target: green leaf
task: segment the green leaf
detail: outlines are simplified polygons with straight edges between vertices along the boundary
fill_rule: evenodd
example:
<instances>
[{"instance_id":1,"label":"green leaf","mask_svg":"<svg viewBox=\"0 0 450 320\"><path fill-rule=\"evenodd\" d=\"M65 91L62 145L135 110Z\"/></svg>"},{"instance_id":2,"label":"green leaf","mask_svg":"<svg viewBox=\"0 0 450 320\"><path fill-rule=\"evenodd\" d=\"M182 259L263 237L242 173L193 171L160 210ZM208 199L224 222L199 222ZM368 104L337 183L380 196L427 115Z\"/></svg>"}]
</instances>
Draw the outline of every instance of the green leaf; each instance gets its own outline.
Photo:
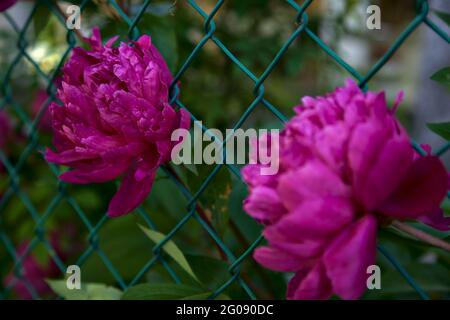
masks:
<instances>
[{"instance_id":1,"label":"green leaf","mask_svg":"<svg viewBox=\"0 0 450 320\"><path fill-rule=\"evenodd\" d=\"M180 299L201 294L205 294L203 293L201 288L182 284L164 283L154 284L148 283L143 284L139 284L128 289L122 296L122 300L151 300Z\"/></svg>"},{"instance_id":2,"label":"green leaf","mask_svg":"<svg viewBox=\"0 0 450 320\"><path fill-rule=\"evenodd\" d=\"M195 273L198 274L198 277L201 283L211 289L214 289L219 287L229 279L230 275L227 262L212 257L199 255L185 255Z\"/></svg>"},{"instance_id":3,"label":"green leaf","mask_svg":"<svg viewBox=\"0 0 450 320\"><path fill-rule=\"evenodd\" d=\"M66 280L47 280L47 282L53 291L67 300L119 300L122 294L122 292L116 288L104 284L94 283L90 283L86 284L82 283L81 289L68 289L66 284Z\"/></svg>"},{"instance_id":4,"label":"green leaf","mask_svg":"<svg viewBox=\"0 0 450 320\"><path fill-rule=\"evenodd\" d=\"M445 122L441 123L428 123L427 126L429 129L443 138L447 140L450 140L450 122Z\"/></svg>"},{"instance_id":5,"label":"green leaf","mask_svg":"<svg viewBox=\"0 0 450 320\"><path fill-rule=\"evenodd\" d=\"M208 293L204 293L190 296L179 299L181 300L206 300L211 296L212 292L206 292ZM228 296L224 294L220 294L213 300L232 300Z\"/></svg>"},{"instance_id":6,"label":"green leaf","mask_svg":"<svg viewBox=\"0 0 450 320\"><path fill-rule=\"evenodd\" d=\"M450 85L450 67L446 67L436 72L431 78L433 80L448 86Z\"/></svg>"},{"instance_id":7,"label":"green leaf","mask_svg":"<svg viewBox=\"0 0 450 320\"><path fill-rule=\"evenodd\" d=\"M171 239L164 244L162 248L166 253L176 261L181 268L185 271L194 279L198 281L198 279L191 268L183 253ZM140 226L144 233L156 244L157 244L164 240L166 236L163 234L153 230Z\"/></svg>"},{"instance_id":8,"label":"green leaf","mask_svg":"<svg viewBox=\"0 0 450 320\"><path fill-rule=\"evenodd\" d=\"M450 13L443 12L441 11L435 10L436 13L438 17L448 25L450 26Z\"/></svg>"},{"instance_id":9,"label":"green leaf","mask_svg":"<svg viewBox=\"0 0 450 320\"><path fill-rule=\"evenodd\" d=\"M33 23L34 27L35 37L38 38L39 34L43 31L49 22L50 20L50 15L51 11L49 9L46 5L42 5L38 6L34 15L33 16Z\"/></svg>"},{"instance_id":10,"label":"green leaf","mask_svg":"<svg viewBox=\"0 0 450 320\"><path fill-rule=\"evenodd\" d=\"M118 289L114 287L105 285L103 284L98 284L92 283L86 285L86 290L88 295L88 299L91 300L119 300L121 297L122 293L123 292Z\"/></svg>"},{"instance_id":11,"label":"green leaf","mask_svg":"<svg viewBox=\"0 0 450 320\"><path fill-rule=\"evenodd\" d=\"M148 248L148 241L146 236L142 233L137 224L144 221L137 215L130 215L115 219L109 219L99 231L99 246L117 271L125 281L129 281L133 279L139 271L152 257L152 253ZM98 282L110 284L116 283L116 280L99 255L94 252L87 260L83 267L83 280L89 282Z\"/></svg>"},{"instance_id":12,"label":"green leaf","mask_svg":"<svg viewBox=\"0 0 450 320\"><path fill-rule=\"evenodd\" d=\"M87 294L82 285L82 289L78 290L70 290L68 289L66 284L66 280L47 280L47 282L50 287L55 293L64 298L68 300L87 300Z\"/></svg>"}]
</instances>

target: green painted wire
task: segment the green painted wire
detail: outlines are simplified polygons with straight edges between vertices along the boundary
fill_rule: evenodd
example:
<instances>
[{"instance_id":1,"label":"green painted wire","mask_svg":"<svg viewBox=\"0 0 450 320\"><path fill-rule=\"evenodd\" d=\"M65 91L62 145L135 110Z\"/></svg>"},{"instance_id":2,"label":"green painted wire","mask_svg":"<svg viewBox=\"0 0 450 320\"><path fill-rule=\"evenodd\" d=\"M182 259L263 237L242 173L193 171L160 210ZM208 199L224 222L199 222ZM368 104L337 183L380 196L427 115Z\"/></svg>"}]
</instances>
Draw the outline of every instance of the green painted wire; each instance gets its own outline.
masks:
<instances>
[{"instance_id":1,"label":"green painted wire","mask_svg":"<svg viewBox=\"0 0 450 320\"><path fill-rule=\"evenodd\" d=\"M394 267L403 277L414 290L419 294L420 298L424 300L428 300L430 299L428 295L416 282L411 276L403 267L398 261L395 257L393 257L385 247L379 244L377 245L378 249L388 260Z\"/></svg>"}]
</instances>

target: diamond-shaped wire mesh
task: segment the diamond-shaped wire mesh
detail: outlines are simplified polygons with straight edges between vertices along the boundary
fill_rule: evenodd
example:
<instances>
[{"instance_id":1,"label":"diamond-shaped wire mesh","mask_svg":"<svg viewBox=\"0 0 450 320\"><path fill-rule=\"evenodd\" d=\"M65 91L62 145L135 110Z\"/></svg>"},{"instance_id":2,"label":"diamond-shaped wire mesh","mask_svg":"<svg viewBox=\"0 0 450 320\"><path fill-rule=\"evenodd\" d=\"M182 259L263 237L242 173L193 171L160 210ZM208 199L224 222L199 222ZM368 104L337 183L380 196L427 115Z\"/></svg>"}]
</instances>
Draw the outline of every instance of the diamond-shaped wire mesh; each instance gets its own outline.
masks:
<instances>
[{"instance_id":1,"label":"diamond-shaped wire mesh","mask_svg":"<svg viewBox=\"0 0 450 320\"><path fill-rule=\"evenodd\" d=\"M12 74L17 67L24 63L30 63L41 77L45 79L49 96L46 105L56 99L54 81L65 61L79 41L72 30L67 30L67 47L55 71L49 75L44 72L28 53L27 30L39 9L45 8L58 18L62 26L65 26L65 18L52 0L37 0L24 26L19 27L7 12L3 14L18 36L16 45L19 51L7 68L1 83L1 93L0 109L6 108L17 115L20 121L25 124L27 144L15 163L11 163L4 152L0 149L0 161L9 176L6 191L0 198L0 245L14 263L13 271L16 277L23 280L32 298L40 298L34 287L24 279L22 274L24 258L38 246L43 246L62 274L66 273L66 266L58 255L47 235L46 221L53 213L55 208L62 203L67 204L81 220L89 233L87 245L76 262L81 268L86 260L94 253L98 255L121 289L125 289L141 281L147 271L160 262L177 284L181 281L177 274L163 256L161 248L188 223L193 221L201 226L227 259L229 276L227 281L216 287L210 298L215 298L235 282L242 287L250 299L259 298L240 274L240 266L249 259L255 247L264 239L260 236L246 247L240 255L236 256L206 220L198 201L223 166L240 180L239 168L229 164L216 165L194 194L176 179L175 173L167 168L161 168L162 174L170 178L186 199L186 213L161 242L152 248L153 257L143 265L132 281L127 283L99 244L99 232L108 220L106 214L98 221L92 223L73 195L68 192L65 184L56 180L59 173L58 167L48 163L55 188L55 194L45 210L39 213L26 191L21 188L22 170L26 162L43 150L44 146L39 143L37 126L45 108L34 120L30 118L13 96L10 85ZM450 43L450 36L429 19L429 1L421 0L416 2L416 16L391 45L387 51L369 70L365 75L361 74L345 61L308 26L308 9L314 1L308 0L298 3L292 0L285 0L296 15L296 27L260 76L256 75L242 62L232 52L216 34L215 18L226 1L219 0L208 14L193 0L186 0L191 8L200 15L204 23L204 32L201 39L177 70L170 91L171 104L190 110L189 106L184 104L179 95L178 81L182 79L193 62L207 44L214 44L253 84L254 98L233 127L239 129L256 108L265 108L283 123L287 117L265 96L265 82L277 66L292 44L299 37L308 37L332 60L359 83L360 87L366 90L371 80L386 64L394 54L420 25L425 25L432 29L446 44ZM7 204L15 199L20 200L34 222L32 239L23 251L19 253L1 224ZM138 13L133 16L127 15L116 1L108 0L107 3L115 9L123 21L128 24L128 37L135 40L144 30L139 30L139 24L145 11L150 4L150 0L144 1ZM422 298L427 299L428 295L415 281L393 256L383 247L379 245L379 251L385 256ZM136 213L144 220L149 228L157 229L149 214L142 206ZM0 294L0 298L8 298L13 284L9 283ZM449 149L448 143L435 153L440 156ZM80 7L82 11L89 1L83 0ZM423 154L423 150L413 141L414 147ZM193 120L197 119L191 114Z\"/></svg>"}]
</instances>

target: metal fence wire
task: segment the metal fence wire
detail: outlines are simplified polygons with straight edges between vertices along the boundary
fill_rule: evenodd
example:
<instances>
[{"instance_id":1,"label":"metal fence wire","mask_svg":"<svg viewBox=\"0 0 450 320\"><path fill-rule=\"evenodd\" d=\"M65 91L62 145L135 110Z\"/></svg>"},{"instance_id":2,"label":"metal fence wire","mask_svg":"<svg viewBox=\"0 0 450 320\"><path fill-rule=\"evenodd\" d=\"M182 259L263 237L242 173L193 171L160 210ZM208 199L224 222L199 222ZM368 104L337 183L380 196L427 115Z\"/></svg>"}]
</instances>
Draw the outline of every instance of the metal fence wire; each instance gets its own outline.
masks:
<instances>
[{"instance_id":1,"label":"metal fence wire","mask_svg":"<svg viewBox=\"0 0 450 320\"><path fill-rule=\"evenodd\" d=\"M67 30L67 48L56 69L51 75L47 75L26 51L29 45L25 35L39 9L45 7L58 18L62 26L66 26L65 18L52 1L40 0L35 2L32 10L23 27L19 28L8 12L2 13L18 35L17 43L18 53L9 65L1 82L1 91L0 110L7 108L15 113L27 129L27 143L16 163L11 163L4 152L0 149L0 160L8 175L6 191L0 199L0 244L14 263L13 272L17 278L23 279L28 290L34 299L41 298L33 287L23 276L23 259L42 243L61 272L61 278L65 273L67 267L59 257L46 236L45 222L60 202L65 201L72 207L89 231L88 244L76 262L81 267L92 254L96 253L113 276L121 289L125 290L142 280L147 271L159 263L171 274L175 282L181 281L164 257L161 249L188 221L195 220L227 256L229 279L215 289L209 298L214 299L232 284L237 283L243 288L250 299L259 298L242 277L240 271L243 261L250 258L253 251L262 241L262 236L253 241L240 256L235 256L227 246L198 212L196 204L199 198L210 185L222 166L226 166L230 172L241 180L239 171L235 166L227 164L217 164L196 193L192 193L177 180L170 171L164 171L186 198L186 211L177 224L162 241L152 248L154 255L141 269L130 283L127 284L99 244L99 231L108 219L106 214L100 220L93 224L74 198L67 190L63 182L58 182L58 190L44 212L38 212L27 194L21 189L20 182L21 171L28 158L44 148L38 141L37 124L41 116L31 119L12 95L11 82L13 70L24 60L32 64L38 74L48 82L47 91L50 96L47 105L55 99L53 83L61 67L79 41L72 30ZM367 74L361 74L346 62L317 35L308 26L308 9L314 0L306 0L300 4L292 0L286 0L287 4L296 12L296 27L260 76L252 73L246 65L238 59L216 34L216 25L214 19L226 1L219 0L209 14L204 11L195 0L186 1L204 20L204 34L174 76L170 94L171 104L189 111L189 107L180 100L177 84L183 77L193 61L208 42L213 44L254 83L253 91L254 99L234 125L234 129L238 129L256 108L266 108L283 123L287 118L265 96L265 81L276 67L291 45L299 37L308 37L336 63L351 76L356 79L362 89L367 90L369 82L386 64L395 53L419 26L423 24L432 29L445 43L450 43L450 35L440 28L429 19L430 12L428 0L416 0L416 15L381 58L370 68ZM20 256L1 223L7 203L15 196L19 197L35 224L34 233L25 251ZM124 22L128 24L128 37L134 40L147 30L139 30L139 23L151 1L145 0L136 16L128 16L114 0L105 1L118 12ZM379 250L414 289L422 299L429 299L428 295L400 264L397 259L380 245ZM155 229L154 223L146 210L141 207L136 211L147 223L150 228ZM8 285L0 291L0 298L4 299L11 296L12 285ZM435 153L441 157L450 147L450 142ZM59 173L57 166L48 164L56 180ZM80 6L82 12L90 0L83 0ZM416 149L424 153L416 143L412 142Z\"/></svg>"}]
</instances>

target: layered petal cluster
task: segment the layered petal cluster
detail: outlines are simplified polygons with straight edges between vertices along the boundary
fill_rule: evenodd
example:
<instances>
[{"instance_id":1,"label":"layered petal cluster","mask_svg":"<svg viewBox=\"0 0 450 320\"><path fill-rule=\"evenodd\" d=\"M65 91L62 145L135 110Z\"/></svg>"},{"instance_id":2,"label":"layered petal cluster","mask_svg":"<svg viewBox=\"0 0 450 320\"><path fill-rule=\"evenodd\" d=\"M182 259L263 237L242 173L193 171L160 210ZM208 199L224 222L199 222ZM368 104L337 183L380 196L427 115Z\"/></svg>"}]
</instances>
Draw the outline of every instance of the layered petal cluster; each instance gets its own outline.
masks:
<instances>
[{"instance_id":1,"label":"layered petal cluster","mask_svg":"<svg viewBox=\"0 0 450 320\"><path fill-rule=\"evenodd\" d=\"M63 103L63 107L53 103L49 108L52 117L55 151L47 150L46 159L51 162L68 166L74 169L61 175L61 179L70 183L101 183L123 176L121 186L109 204L108 215L114 217L129 213L145 200L151 189L157 168L162 164L170 160L170 154L175 142L170 141L173 130L180 128L188 128L190 124L189 114L184 110L177 111L168 103L168 92L172 77L164 60L147 35L140 37L137 41L129 43L122 42L119 47L112 47L117 38L110 39L103 47L99 31L95 29L92 37L88 40L92 49L74 48L72 56L64 67L61 88L58 92L58 97Z\"/></svg>"},{"instance_id":2,"label":"layered petal cluster","mask_svg":"<svg viewBox=\"0 0 450 320\"><path fill-rule=\"evenodd\" d=\"M266 176L260 174L261 164L251 164L244 167L242 173L250 191L243 208L265 226L263 234L269 245L256 249L254 257L260 264L275 271L295 273L288 286L287 299L326 299L335 294L344 299L358 299L366 290L367 266L375 264L377 228L395 219L406 220L440 215L439 206L447 191L448 177L446 170L438 158L433 156L417 157L410 143L409 137L394 116L394 109L388 109L384 93L362 92L355 83L349 80L346 85L323 97L306 97L302 99L302 105L295 107L296 114L287 124L279 136L279 163L280 169L276 175Z\"/></svg>"}]
</instances>

